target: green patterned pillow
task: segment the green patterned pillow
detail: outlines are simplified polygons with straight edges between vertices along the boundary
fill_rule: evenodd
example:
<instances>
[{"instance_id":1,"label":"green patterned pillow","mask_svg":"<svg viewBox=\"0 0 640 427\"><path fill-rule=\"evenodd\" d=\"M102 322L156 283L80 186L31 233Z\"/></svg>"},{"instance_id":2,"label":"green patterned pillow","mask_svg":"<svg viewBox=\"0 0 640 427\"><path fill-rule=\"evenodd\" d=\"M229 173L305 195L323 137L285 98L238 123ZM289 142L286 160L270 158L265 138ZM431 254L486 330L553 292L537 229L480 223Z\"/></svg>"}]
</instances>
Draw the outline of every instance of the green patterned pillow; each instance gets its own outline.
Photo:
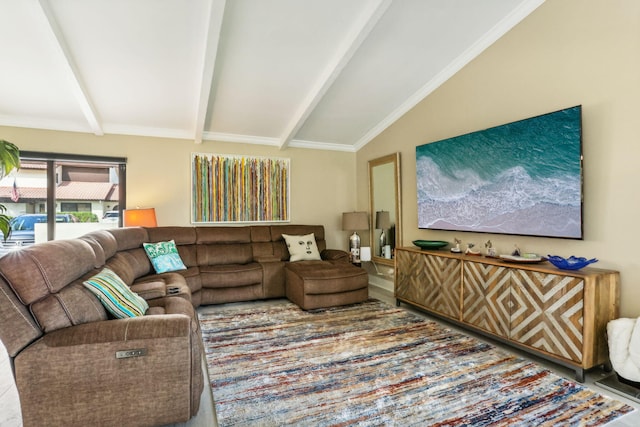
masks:
<instances>
[{"instance_id":1,"label":"green patterned pillow","mask_svg":"<svg viewBox=\"0 0 640 427\"><path fill-rule=\"evenodd\" d=\"M178 253L174 240L155 243L143 243L143 246L157 274L179 270L185 270L186 268Z\"/></svg>"},{"instance_id":2,"label":"green patterned pillow","mask_svg":"<svg viewBox=\"0 0 640 427\"><path fill-rule=\"evenodd\" d=\"M117 318L138 317L143 315L149 307L145 300L130 289L117 274L108 268L104 268L100 273L83 282L83 285L97 297L109 312Z\"/></svg>"}]
</instances>

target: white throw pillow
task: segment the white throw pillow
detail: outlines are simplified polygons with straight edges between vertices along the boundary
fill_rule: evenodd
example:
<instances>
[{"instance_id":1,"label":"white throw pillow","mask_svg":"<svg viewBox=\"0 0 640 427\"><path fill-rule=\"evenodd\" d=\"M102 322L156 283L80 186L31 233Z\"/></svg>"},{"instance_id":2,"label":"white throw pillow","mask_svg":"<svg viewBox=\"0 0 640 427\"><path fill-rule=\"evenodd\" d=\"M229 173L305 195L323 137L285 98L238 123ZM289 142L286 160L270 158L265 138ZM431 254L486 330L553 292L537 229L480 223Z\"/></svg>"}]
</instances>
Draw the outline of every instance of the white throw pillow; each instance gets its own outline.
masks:
<instances>
[{"instance_id":1,"label":"white throw pillow","mask_svg":"<svg viewBox=\"0 0 640 427\"><path fill-rule=\"evenodd\" d=\"M288 235L284 234L282 235L287 245L290 256L290 261L313 260L322 260L315 239L314 233L304 235Z\"/></svg>"}]
</instances>

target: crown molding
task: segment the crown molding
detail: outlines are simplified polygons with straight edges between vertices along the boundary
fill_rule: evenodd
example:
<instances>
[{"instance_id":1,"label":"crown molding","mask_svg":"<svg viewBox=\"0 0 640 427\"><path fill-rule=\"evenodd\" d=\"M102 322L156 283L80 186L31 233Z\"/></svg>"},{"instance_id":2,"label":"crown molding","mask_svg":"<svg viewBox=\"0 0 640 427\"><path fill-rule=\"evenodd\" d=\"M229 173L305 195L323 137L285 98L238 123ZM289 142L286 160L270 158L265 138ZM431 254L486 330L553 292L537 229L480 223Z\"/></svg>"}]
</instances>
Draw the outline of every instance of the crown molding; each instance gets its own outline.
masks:
<instances>
[{"instance_id":1,"label":"crown molding","mask_svg":"<svg viewBox=\"0 0 640 427\"><path fill-rule=\"evenodd\" d=\"M354 146L349 144L344 144L324 142L320 142L300 140L293 140L289 143L289 147L296 148L314 149L318 150L333 151L356 152Z\"/></svg>"}]
</instances>

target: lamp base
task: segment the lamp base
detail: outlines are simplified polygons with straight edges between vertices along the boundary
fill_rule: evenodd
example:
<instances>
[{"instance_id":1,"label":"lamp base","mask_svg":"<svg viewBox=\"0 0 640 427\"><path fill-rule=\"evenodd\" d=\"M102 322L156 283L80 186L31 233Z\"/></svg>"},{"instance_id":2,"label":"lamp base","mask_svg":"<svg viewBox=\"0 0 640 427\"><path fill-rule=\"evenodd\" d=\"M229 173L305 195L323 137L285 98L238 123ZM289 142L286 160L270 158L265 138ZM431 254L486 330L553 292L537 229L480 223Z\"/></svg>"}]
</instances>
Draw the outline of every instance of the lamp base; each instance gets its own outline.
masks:
<instances>
[{"instance_id":1,"label":"lamp base","mask_svg":"<svg viewBox=\"0 0 640 427\"><path fill-rule=\"evenodd\" d=\"M359 235L355 231L349 238L350 257L352 263L357 265L361 265L360 254L361 240Z\"/></svg>"},{"instance_id":2,"label":"lamp base","mask_svg":"<svg viewBox=\"0 0 640 427\"><path fill-rule=\"evenodd\" d=\"M386 245L386 236L384 230L382 230L379 238L380 256L383 257L385 256L384 249Z\"/></svg>"}]
</instances>

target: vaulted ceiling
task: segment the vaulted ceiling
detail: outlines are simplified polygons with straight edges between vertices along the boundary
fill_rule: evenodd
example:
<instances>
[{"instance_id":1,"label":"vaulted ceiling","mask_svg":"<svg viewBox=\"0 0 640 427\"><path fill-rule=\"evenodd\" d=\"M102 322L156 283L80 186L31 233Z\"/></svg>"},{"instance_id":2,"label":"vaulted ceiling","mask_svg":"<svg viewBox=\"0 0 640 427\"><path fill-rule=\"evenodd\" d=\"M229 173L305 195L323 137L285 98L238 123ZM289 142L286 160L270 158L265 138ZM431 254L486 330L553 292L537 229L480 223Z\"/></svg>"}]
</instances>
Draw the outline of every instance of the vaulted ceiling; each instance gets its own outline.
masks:
<instances>
[{"instance_id":1,"label":"vaulted ceiling","mask_svg":"<svg viewBox=\"0 0 640 427\"><path fill-rule=\"evenodd\" d=\"M75 0L0 0L0 125L104 134L139 135L185 139L193 143L209 140L348 151L357 151L538 7L543 0Z\"/></svg>"}]
</instances>

